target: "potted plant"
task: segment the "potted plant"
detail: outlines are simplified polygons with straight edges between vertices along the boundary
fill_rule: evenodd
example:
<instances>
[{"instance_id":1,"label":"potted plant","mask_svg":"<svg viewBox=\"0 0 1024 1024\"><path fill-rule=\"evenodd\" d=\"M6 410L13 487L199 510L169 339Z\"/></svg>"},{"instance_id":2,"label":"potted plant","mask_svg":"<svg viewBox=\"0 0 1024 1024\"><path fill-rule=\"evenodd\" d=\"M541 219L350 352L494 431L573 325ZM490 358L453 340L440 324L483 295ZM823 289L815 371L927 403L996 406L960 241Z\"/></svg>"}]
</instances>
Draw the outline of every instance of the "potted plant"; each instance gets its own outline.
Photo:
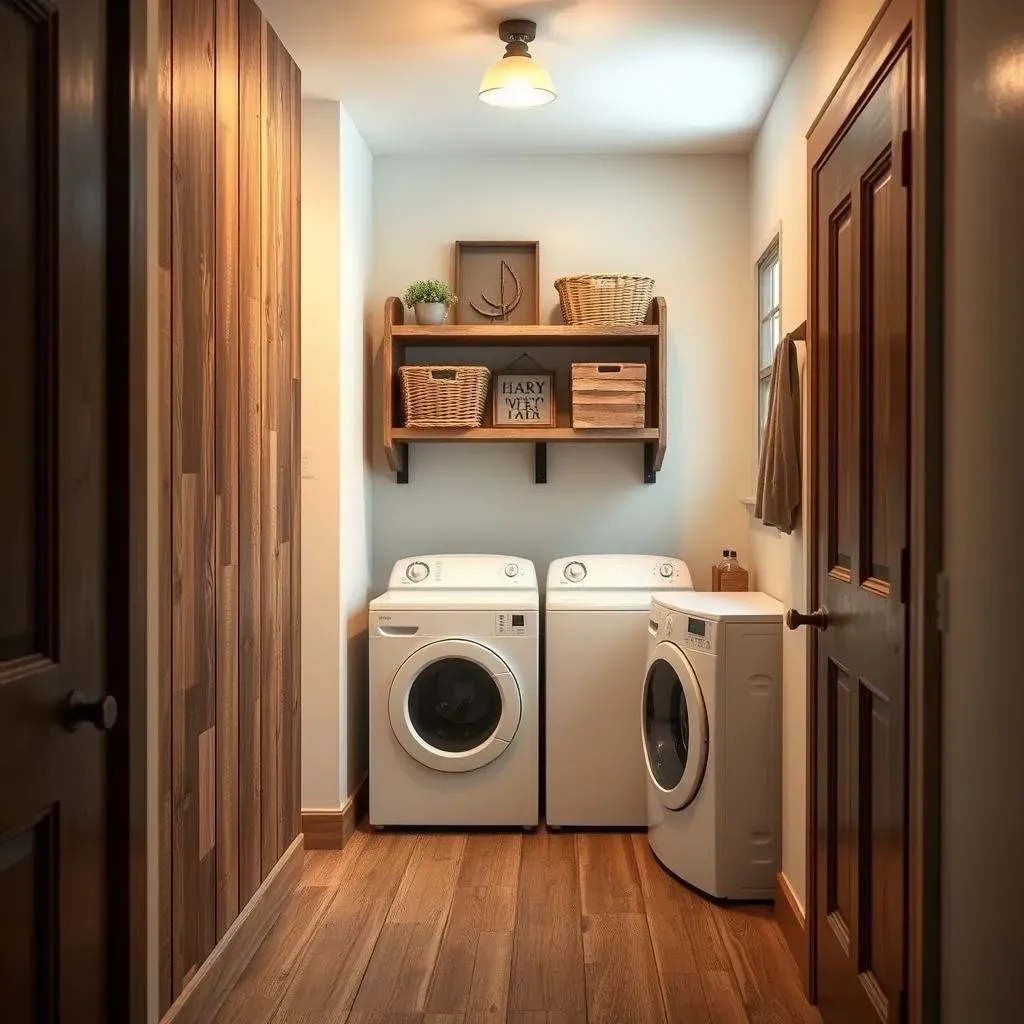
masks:
<instances>
[{"instance_id":1,"label":"potted plant","mask_svg":"<svg viewBox=\"0 0 1024 1024\"><path fill-rule=\"evenodd\" d=\"M450 307L456 304L457 298L448 285L440 280L415 281L408 287L404 296L404 301L407 308L414 308L417 323L421 325L440 325L444 323Z\"/></svg>"}]
</instances>

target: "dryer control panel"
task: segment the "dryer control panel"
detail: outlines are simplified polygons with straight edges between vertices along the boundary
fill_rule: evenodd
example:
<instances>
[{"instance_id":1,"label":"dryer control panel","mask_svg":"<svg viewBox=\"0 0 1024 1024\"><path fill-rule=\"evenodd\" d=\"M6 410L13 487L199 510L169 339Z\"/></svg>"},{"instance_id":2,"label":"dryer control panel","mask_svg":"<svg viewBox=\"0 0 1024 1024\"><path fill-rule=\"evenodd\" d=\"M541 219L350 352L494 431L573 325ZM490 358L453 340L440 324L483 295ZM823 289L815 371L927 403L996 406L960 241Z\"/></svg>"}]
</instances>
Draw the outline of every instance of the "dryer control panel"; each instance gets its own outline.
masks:
<instances>
[{"instance_id":1,"label":"dryer control panel","mask_svg":"<svg viewBox=\"0 0 1024 1024\"><path fill-rule=\"evenodd\" d=\"M597 554L565 557L552 562L548 569L547 586L549 591L557 589L626 590L693 589L692 579L686 561L669 556L647 555L615 555Z\"/></svg>"},{"instance_id":2,"label":"dryer control panel","mask_svg":"<svg viewBox=\"0 0 1024 1024\"><path fill-rule=\"evenodd\" d=\"M495 555L430 555L405 558L395 563L388 584L389 589L491 590L496 589L537 590L536 570L529 560L515 556Z\"/></svg>"}]
</instances>

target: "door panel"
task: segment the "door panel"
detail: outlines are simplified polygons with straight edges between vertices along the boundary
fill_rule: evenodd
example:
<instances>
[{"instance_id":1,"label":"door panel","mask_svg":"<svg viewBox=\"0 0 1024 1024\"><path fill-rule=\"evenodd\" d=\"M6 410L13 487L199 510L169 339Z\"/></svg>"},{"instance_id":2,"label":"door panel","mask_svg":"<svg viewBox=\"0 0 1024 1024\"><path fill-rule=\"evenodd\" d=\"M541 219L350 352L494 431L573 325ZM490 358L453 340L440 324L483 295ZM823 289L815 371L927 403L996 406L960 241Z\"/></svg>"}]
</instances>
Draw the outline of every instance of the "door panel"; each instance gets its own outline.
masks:
<instances>
[{"instance_id":1,"label":"door panel","mask_svg":"<svg viewBox=\"0 0 1024 1024\"><path fill-rule=\"evenodd\" d=\"M106 2L89 0L55 6L45 0L10 0L0 6L0 304L4 314L0 357L0 636L0 909L0 1017L6 1022L106 1021L107 883L106 732L86 722L73 730L63 727L62 714L72 690L95 702L106 693L107 429L107 249Z\"/></svg>"},{"instance_id":2,"label":"door panel","mask_svg":"<svg viewBox=\"0 0 1024 1024\"><path fill-rule=\"evenodd\" d=\"M909 118L909 44L894 56L831 149L814 170L817 304L816 375L818 508L823 511L817 535L817 602L828 610L828 628L817 637L818 702L817 993L825 1021L897 1020L903 984L906 718L906 609L901 579L908 525L908 376L909 200L901 172Z\"/></svg>"}]
</instances>

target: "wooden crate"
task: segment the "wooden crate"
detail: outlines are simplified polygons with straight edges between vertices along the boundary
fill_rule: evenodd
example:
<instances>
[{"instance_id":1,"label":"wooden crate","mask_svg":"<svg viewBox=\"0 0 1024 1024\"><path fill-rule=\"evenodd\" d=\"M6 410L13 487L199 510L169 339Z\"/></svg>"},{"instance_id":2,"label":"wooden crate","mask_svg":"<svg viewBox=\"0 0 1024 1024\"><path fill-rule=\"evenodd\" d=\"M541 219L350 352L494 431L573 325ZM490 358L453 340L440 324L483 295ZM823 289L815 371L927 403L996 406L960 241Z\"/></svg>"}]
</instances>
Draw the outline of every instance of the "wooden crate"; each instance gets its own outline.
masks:
<instances>
[{"instance_id":1,"label":"wooden crate","mask_svg":"<svg viewBox=\"0 0 1024 1024\"><path fill-rule=\"evenodd\" d=\"M571 388L572 396L572 426L577 429L642 428L646 426L646 384L647 366L643 363L573 363Z\"/></svg>"},{"instance_id":2,"label":"wooden crate","mask_svg":"<svg viewBox=\"0 0 1024 1024\"><path fill-rule=\"evenodd\" d=\"M712 568L712 591L721 592L745 592L749 590L749 571L742 567L723 572L716 563Z\"/></svg>"}]
</instances>

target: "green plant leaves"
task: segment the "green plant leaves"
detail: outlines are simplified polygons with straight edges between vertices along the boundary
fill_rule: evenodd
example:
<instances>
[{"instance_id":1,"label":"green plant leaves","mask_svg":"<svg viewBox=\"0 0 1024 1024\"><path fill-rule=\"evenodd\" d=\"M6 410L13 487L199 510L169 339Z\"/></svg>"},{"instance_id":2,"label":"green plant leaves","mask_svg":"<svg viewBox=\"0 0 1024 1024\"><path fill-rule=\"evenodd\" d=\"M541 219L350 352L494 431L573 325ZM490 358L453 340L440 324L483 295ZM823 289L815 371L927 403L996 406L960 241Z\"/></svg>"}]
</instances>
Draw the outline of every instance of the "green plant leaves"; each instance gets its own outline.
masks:
<instances>
[{"instance_id":1,"label":"green plant leaves","mask_svg":"<svg viewBox=\"0 0 1024 1024\"><path fill-rule=\"evenodd\" d=\"M414 281L407 289L404 295L403 300L407 308L411 308L418 303L443 303L449 307L454 306L457 301L457 297L445 282L438 280Z\"/></svg>"}]
</instances>

